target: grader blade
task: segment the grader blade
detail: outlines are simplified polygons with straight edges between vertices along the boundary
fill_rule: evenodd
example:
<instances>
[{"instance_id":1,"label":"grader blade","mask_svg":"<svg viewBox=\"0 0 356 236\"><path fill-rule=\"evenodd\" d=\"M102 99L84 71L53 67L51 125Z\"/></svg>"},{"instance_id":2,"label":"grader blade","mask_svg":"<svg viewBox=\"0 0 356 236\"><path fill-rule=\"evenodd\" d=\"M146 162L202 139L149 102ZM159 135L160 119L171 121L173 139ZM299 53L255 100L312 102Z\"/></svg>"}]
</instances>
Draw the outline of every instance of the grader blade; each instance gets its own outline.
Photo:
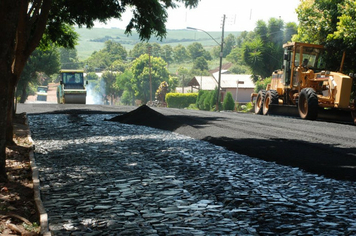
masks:
<instances>
[{"instance_id":1,"label":"grader blade","mask_svg":"<svg viewBox=\"0 0 356 236\"><path fill-rule=\"evenodd\" d=\"M299 117L299 115L297 107L294 105L284 105L270 104L269 107L269 114L274 115L290 116L293 117Z\"/></svg>"},{"instance_id":2,"label":"grader blade","mask_svg":"<svg viewBox=\"0 0 356 236\"><path fill-rule=\"evenodd\" d=\"M317 120L324 121L338 122L347 123L353 124L354 122L350 111L344 110L330 109L318 108L318 113ZM279 105L272 105L272 103L269 107L269 114L272 115L277 115L295 117L299 117L299 114L297 106Z\"/></svg>"}]
</instances>

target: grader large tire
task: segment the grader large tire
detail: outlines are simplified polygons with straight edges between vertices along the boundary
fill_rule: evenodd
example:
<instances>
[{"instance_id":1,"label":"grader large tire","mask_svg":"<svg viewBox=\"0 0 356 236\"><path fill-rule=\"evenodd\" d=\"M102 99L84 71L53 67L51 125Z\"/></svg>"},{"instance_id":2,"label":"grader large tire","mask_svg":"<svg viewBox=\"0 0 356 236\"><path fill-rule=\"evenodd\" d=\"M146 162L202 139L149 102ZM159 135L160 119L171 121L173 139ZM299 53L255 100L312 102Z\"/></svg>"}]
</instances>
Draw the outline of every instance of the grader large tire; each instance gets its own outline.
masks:
<instances>
[{"instance_id":1,"label":"grader large tire","mask_svg":"<svg viewBox=\"0 0 356 236\"><path fill-rule=\"evenodd\" d=\"M263 110L263 103L265 98L266 92L266 90L260 90L257 95L255 103L255 109L254 107L255 114L262 114Z\"/></svg>"},{"instance_id":2,"label":"grader large tire","mask_svg":"<svg viewBox=\"0 0 356 236\"><path fill-rule=\"evenodd\" d=\"M267 91L264 102L263 103L263 115L268 115L269 113L269 109L271 104L275 104L274 105L278 104L278 94L276 90L271 90Z\"/></svg>"},{"instance_id":3,"label":"grader large tire","mask_svg":"<svg viewBox=\"0 0 356 236\"><path fill-rule=\"evenodd\" d=\"M305 88L301 90L301 91L298 102L298 108L299 114L302 119L314 120L317 118L318 114L318 98L316 92L311 88Z\"/></svg>"}]
</instances>

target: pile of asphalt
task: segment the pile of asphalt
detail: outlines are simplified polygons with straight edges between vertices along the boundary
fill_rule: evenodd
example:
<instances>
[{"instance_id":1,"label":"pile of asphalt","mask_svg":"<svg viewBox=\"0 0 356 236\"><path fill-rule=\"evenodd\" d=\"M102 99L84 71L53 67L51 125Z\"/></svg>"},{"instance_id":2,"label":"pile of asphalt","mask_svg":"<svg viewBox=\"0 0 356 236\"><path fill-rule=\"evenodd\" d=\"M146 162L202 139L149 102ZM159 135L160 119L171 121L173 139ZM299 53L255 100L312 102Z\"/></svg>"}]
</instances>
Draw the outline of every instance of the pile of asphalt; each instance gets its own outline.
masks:
<instances>
[{"instance_id":1,"label":"pile of asphalt","mask_svg":"<svg viewBox=\"0 0 356 236\"><path fill-rule=\"evenodd\" d=\"M152 109L146 105L143 105L130 112L126 113L122 115L120 115L108 120L111 121L118 122L127 124L131 124L151 127L160 129L164 130L173 131L185 124L183 124L178 121L165 116L162 114Z\"/></svg>"},{"instance_id":2,"label":"pile of asphalt","mask_svg":"<svg viewBox=\"0 0 356 236\"><path fill-rule=\"evenodd\" d=\"M146 105L142 105L136 109L127 113L114 117L107 121L119 122L121 123L137 125L150 127L174 132L193 137L197 139L201 139L203 137L197 129L180 121L176 118L168 117L152 109Z\"/></svg>"}]
</instances>

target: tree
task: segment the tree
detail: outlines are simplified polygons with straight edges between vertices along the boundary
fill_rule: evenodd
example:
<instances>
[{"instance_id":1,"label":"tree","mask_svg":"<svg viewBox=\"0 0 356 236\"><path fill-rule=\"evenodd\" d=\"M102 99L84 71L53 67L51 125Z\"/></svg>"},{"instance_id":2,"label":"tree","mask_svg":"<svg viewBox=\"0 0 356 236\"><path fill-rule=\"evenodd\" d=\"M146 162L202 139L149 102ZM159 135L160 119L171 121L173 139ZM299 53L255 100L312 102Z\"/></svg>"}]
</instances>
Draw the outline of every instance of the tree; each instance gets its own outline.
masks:
<instances>
[{"instance_id":1,"label":"tree","mask_svg":"<svg viewBox=\"0 0 356 236\"><path fill-rule=\"evenodd\" d=\"M161 50L161 58L169 64L172 62L173 62L173 48L169 45L164 45Z\"/></svg>"},{"instance_id":2,"label":"tree","mask_svg":"<svg viewBox=\"0 0 356 236\"><path fill-rule=\"evenodd\" d=\"M267 24L261 20L257 22L255 30L252 34L244 34L244 39L240 50L235 48L228 56L228 60L238 62L242 59L243 63L250 67L252 73L256 76L260 76L264 78L270 75L276 69L282 65L283 55L283 43L290 41L290 36L293 32L293 27L296 24L287 24L289 28L288 34L284 30L284 25L283 21L279 19L271 18Z\"/></svg>"},{"instance_id":3,"label":"tree","mask_svg":"<svg viewBox=\"0 0 356 236\"><path fill-rule=\"evenodd\" d=\"M135 99L135 92L132 85L131 81L133 78L133 73L130 71L132 70L127 69L122 73L118 74L116 78L116 83L119 89L123 91L123 93L121 97L121 102L125 104L126 105L134 105Z\"/></svg>"},{"instance_id":4,"label":"tree","mask_svg":"<svg viewBox=\"0 0 356 236\"><path fill-rule=\"evenodd\" d=\"M123 72L128 68L130 67L130 64L128 63L123 62L122 60L118 60L114 61L110 66L109 65L110 71L114 71Z\"/></svg>"},{"instance_id":5,"label":"tree","mask_svg":"<svg viewBox=\"0 0 356 236\"><path fill-rule=\"evenodd\" d=\"M292 37L298 33L298 28L297 24L293 22L290 22L286 24L284 32L284 39L283 41L284 43L289 42L291 41Z\"/></svg>"},{"instance_id":6,"label":"tree","mask_svg":"<svg viewBox=\"0 0 356 236\"><path fill-rule=\"evenodd\" d=\"M129 54L130 54L131 57L136 58L140 57L141 55L149 53L148 52L148 47L151 45L147 43L143 43L142 42L135 44L135 45L132 50L131 50Z\"/></svg>"},{"instance_id":7,"label":"tree","mask_svg":"<svg viewBox=\"0 0 356 236\"><path fill-rule=\"evenodd\" d=\"M118 96L119 88L117 85L116 80L116 74L112 72L108 72L103 73L101 78L105 84L105 92L106 98L108 95L110 99L110 103L112 106L114 102L114 98L115 98Z\"/></svg>"},{"instance_id":8,"label":"tree","mask_svg":"<svg viewBox=\"0 0 356 236\"><path fill-rule=\"evenodd\" d=\"M186 7L194 7L198 5L199 0L165 0L163 5L160 1L152 0L145 1L125 0L118 1L110 0L106 1L86 0L67 1L53 0L33 0L29 1L15 0L2 0L0 3L0 31L2 35L0 39L0 109L2 112L0 114L0 181L6 180L5 161L6 157L5 153L7 132L13 132L8 126L12 126L12 116L14 92L19 80L27 60L39 44L41 39L44 38L43 45L47 45L52 42L65 47L73 48L75 43L74 37L69 27L73 25L93 27L95 19L104 22L111 18L116 18L121 19L121 17L128 7L133 7L133 11L132 18L126 28L126 33L130 34L133 29L137 31L141 40L149 39L152 34L161 39L166 35L165 23L167 20L166 8L175 8L178 2L183 2Z\"/></svg>"},{"instance_id":9,"label":"tree","mask_svg":"<svg viewBox=\"0 0 356 236\"><path fill-rule=\"evenodd\" d=\"M125 60L127 56L127 52L125 48L119 43L115 42L109 40L105 42L105 45L103 49L97 52L97 51L93 52L91 56L86 60L86 65L88 65L88 70L93 72L96 68L97 69L103 70L108 68L116 61L118 61Z\"/></svg>"},{"instance_id":10,"label":"tree","mask_svg":"<svg viewBox=\"0 0 356 236\"><path fill-rule=\"evenodd\" d=\"M166 68L166 62L160 58L154 57L149 58L149 54L144 54L146 55L142 55L134 61L131 69L133 74L131 81L135 94L136 98L141 100L144 103L148 102L150 99L151 92L152 94L152 100L154 97L154 93L157 89L161 82L168 80L169 74ZM152 83L152 90L150 90L150 79Z\"/></svg>"},{"instance_id":11,"label":"tree","mask_svg":"<svg viewBox=\"0 0 356 236\"><path fill-rule=\"evenodd\" d=\"M87 80L91 80L98 81L99 79L98 75L97 74L93 72L89 72L88 74L87 72L86 78Z\"/></svg>"},{"instance_id":12,"label":"tree","mask_svg":"<svg viewBox=\"0 0 356 236\"><path fill-rule=\"evenodd\" d=\"M17 90L20 94L20 98L19 102L24 103L28 97L29 87L30 83L34 86L42 85L44 81L40 79L46 78L58 72L60 68L59 55L58 51L56 47L51 47L45 50L36 49L31 55L27 62L23 71L21 75L21 79L19 81ZM45 77L41 76L43 74L47 75Z\"/></svg>"},{"instance_id":13,"label":"tree","mask_svg":"<svg viewBox=\"0 0 356 236\"><path fill-rule=\"evenodd\" d=\"M206 51L203 47L201 43L195 42L189 45L188 45L187 49L190 57L193 61L197 58L199 57L203 57L207 60L211 60L211 56L209 52Z\"/></svg>"},{"instance_id":14,"label":"tree","mask_svg":"<svg viewBox=\"0 0 356 236\"><path fill-rule=\"evenodd\" d=\"M187 69L183 67L179 67L177 73L176 73L178 77L179 75L180 80L180 83L179 84L183 87L187 86L189 82L189 73L188 69Z\"/></svg>"},{"instance_id":15,"label":"tree","mask_svg":"<svg viewBox=\"0 0 356 236\"><path fill-rule=\"evenodd\" d=\"M223 101L223 109L226 110L232 110L232 112L235 108L235 103L232 96L231 92L227 92L227 93Z\"/></svg>"},{"instance_id":16,"label":"tree","mask_svg":"<svg viewBox=\"0 0 356 236\"><path fill-rule=\"evenodd\" d=\"M119 43L109 40L104 43L105 47L101 50L108 55L110 61L113 62L117 60L126 60L127 54L127 52L125 48Z\"/></svg>"},{"instance_id":17,"label":"tree","mask_svg":"<svg viewBox=\"0 0 356 236\"><path fill-rule=\"evenodd\" d=\"M232 50L236 44L236 39L234 35L230 34L225 38L224 39L223 56L224 58L231 53ZM220 57L221 46L215 46L213 49L213 55L216 57Z\"/></svg>"},{"instance_id":18,"label":"tree","mask_svg":"<svg viewBox=\"0 0 356 236\"><path fill-rule=\"evenodd\" d=\"M173 49L174 53L174 61L178 63L182 63L183 62L189 58L188 53L185 47L180 44L178 45Z\"/></svg>"},{"instance_id":19,"label":"tree","mask_svg":"<svg viewBox=\"0 0 356 236\"><path fill-rule=\"evenodd\" d=\"M197 69L202 71L207 70L209 70L209 67L207 62L203 56L196 58L193 64L192 70L193 70Z\"/></svg>"},{"instance_id":20,"label":"tree","mask_svg":"<svg viewBox=\"0 0 356 236\"><path fill-rule=\"evenodd\" d=\"M157 43L153 43L152 45L148 44L148 47L151 47L151 56L158 57L162 56L161 55L161 46Z\"/></svg>"},{"instance_id":21,"label":"tree","mask_svg":"<svg viewBox=\"0 0 356 236\"><path fill-rule=\"evenodd\" d=\"M326 59L328 63L329 69L337 70L341 60L343 52L346 52L346 59L343 68L345 72L355 72L356 62L356 43L354 30L356 19L355 1L351 0L339 0L321 1L303 0L297 9L298 19L300 22L298 29L298 34L293 36L293 41L298 41L324 45L329 51L328 57Z\"/></svg>"},{"instance_id":22,"label":"tree","mask_svg":"<svg viewBox=\"0 0 356 236\"><path fill-rule=\"evenodd\" d=\"M268 72L264 70L263 55L263 49L264 51L263 43L261 39L258 38L251 42L245 42L243 45L243 59L246 64L251 68L253 74L262 75L260 76L264 77L268 76Z\"/></svg>"},{"instance_id":23,"label":"tree","mask_svg":"<svg viewBox=\"0 0 356 236\"><path fill-rule=\"evenodd\" d=\"M61 69L77 69L81 68L81 66L77 55L77 51L76 49L72 49L66 48L61 47L59 50L60 56Z\"/></svg>"}]
</instances>

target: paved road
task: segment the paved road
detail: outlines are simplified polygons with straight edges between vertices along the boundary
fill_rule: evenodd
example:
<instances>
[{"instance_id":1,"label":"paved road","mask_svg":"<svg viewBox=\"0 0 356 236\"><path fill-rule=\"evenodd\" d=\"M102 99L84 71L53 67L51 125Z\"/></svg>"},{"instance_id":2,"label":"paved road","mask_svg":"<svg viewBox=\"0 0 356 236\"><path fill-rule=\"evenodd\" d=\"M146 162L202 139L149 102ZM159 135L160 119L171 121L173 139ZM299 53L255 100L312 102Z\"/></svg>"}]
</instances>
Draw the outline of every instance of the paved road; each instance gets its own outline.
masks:
<instances>
[{"instance_id":1,"label":"paved road","mask_svg":"<svg viewBox=\"0 0 356 236\"><path fill-rule=\"evenodd\" d=\"M175 133L143 126L136 126L104 121L111 118L114 114L77 114L72 112L68 114L35 115L29 116L32 135L36 145L35 156L41 183L41 197L48 215L49 225L52 235L196 235L355 235L356 231L356 187L354 182L335 180L304 172L299 169L264 161L235 153L218 146ZM182 131L189 127L181 126L177 130Z\"/></svg>"},{"instance_id":2,"label":"paved road","mask_svg":"<svg viewBox=\"0 0 356 236\"><path fill-rule=\"evenodd\" d=\"M309 172L319 174L337 179L356 180L356 126L348 124L342 124L319 121L308 121L295 118L276 116L261 116L250 114L223 112L209 112L179 109L155 108L153 109L167 116L190 126L176 129L175 131L198 139L202 139L242 154L282 164L301 168ZM67 112L71 110L77 112L106 112L122 114L136 109L136 107L88 106L47 104L20 104L17 112L26 112L30 114Z\"/></svg>"}]
</instances>

